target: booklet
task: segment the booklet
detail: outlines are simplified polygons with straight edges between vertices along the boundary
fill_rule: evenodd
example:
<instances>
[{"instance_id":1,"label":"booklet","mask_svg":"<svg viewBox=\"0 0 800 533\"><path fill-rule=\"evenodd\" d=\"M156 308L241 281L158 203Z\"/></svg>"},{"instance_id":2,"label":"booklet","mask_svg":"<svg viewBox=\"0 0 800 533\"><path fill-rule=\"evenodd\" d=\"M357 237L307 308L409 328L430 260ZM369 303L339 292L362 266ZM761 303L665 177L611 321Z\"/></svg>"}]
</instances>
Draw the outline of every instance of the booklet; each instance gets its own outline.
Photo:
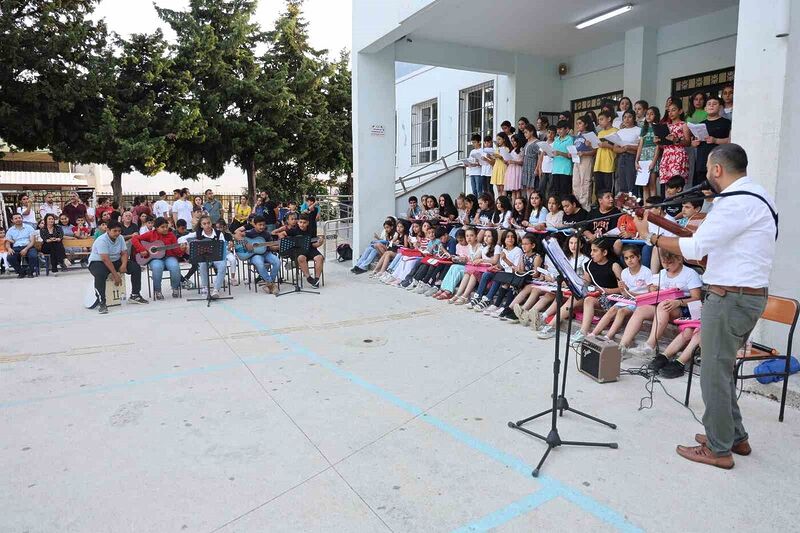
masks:
<instances>
[{"instance_id":1,"label":"booklet","mask_svg":"<svg viewBox=\"0 0 800 533\"><path fill-rule=\"evenodd\" d=\"M705 141L709 135L706 124L701 123L699 124L686 123L692 135L700 141Z\"/></svg>"},{"instance_id":2,"label":"booklet","mask_svg":"<svg viewBox=\"0 0 800 533\"><path fill-rule=\"evenodd\" d=\"M670 134L668 126L665 124L653 124L653 130L654 136L659 137L661 145L671 145L674 143L665 138Z\"/></svg>"},{"instance_id":3,"label":"booklet","mask_svg":"<svg viewBox=\"0 0 800 533\"><path fill-rule=\"evenodd\" d=\"M637 172L636 180L635 181L635 185L640 186L647 186L649 182L650 172L649 168L651 163L651 160L643 160L639 162L640 168Z\"/></svg>"},{"instance_id":4,"label":"booklet","mask_svg":"<svg viewBox=\"0 0 800 533\"><path fill-rule=\"evenodd\" d=\"M612 134L607 136L600 140L605 141L613 145L622 146L635 146L638 142L636 143L628 142L622 139L616 132Z\"/></svg>"},{"instance_id":5,"label":"booklet","mask_svg":"<svg viewBox=\"0 0 800 533\"><path fill-rule=\"evenodd\" d=\"M593 132L585 132L587 133L583 133L583 138L595 149L599 147L599 139L595 133Z\"/></svg>"},{"instance_id":6,"label":"booklet","mask_svg":"<svg viewBox=\"0 0 800 533\"><path fill-rule=\"evenodd\" d=\"M553 149L551 145L546 142L538 142L537 145L538 145L540 150L550 157L553 157Z\"/></svg>"},{"instance_id":7,"label":"booklet","mask_svg":"<svg viewBox=\"0 0 800 533\"><path fill-rule=\"evenodd\" d=\"M568 152L571 156L573 163L580 163L580 157L578 153L577 147L573 145L569 145L567 148Z\"/></svg>"}]
</instances>

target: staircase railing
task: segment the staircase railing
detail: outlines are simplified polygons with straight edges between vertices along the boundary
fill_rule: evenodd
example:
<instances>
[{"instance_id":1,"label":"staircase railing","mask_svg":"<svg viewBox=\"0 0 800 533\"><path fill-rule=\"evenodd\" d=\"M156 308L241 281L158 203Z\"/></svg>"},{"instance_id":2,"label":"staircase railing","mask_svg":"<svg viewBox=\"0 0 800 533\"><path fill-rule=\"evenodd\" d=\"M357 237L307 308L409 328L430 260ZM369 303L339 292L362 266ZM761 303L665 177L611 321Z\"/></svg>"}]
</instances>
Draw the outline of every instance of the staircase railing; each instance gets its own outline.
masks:
<instances>
[{"instance_id":1,"label":"staircase railing","mask_svg":"<svg viewBox=\"0 0 800 533\"><path fill-rule=\"evenodd\" d=\"M459 150L455 150L423 166L418 168L406 175L396 179L395 184L395 189L398 193L397 185L400 185L403 193L408 192L407 182L413 179L417 179L419 184L422 178L428 176L449 171L455 168L464 167L463 163L455 162L448 163L446 159L451 156L459 153ZM437 164L441 164L444 168L437 168L430 170L424 171Z\"/></svg>"}]
</instances>

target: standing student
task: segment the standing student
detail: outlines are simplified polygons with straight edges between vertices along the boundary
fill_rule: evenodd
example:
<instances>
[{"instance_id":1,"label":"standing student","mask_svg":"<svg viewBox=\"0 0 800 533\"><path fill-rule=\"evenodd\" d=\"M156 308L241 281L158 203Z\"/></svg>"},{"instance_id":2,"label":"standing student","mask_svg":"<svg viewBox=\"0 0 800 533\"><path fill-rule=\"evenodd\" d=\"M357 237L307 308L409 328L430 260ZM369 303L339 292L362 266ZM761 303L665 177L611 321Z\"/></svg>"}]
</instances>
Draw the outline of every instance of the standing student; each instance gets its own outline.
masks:
<instances>
[{"instance_id":1,"label":"standing student","mask_svg":"<svg viewBox=\"0 0 800 533\"><path fill-rule=\"evenodd\" d=\"M573 136L569 135L570 127L569 123L564 120L557 123L557 136L554 140L552 146L554 155L553 162L552 181L551 192L561 196L572 193L572 163L571 154L569 154L568 147L573 145L574 141Z\"/></svg>"},{"instance_id":2,"label":"standing student","mask_svg":"<svg viewBox=\"0 0 800 533\"><path fill-rule=\"evenodd\" d=\"M636 154L638 150L639 136L641 132L641 128L636 126L635 121L635 113L631 110L623 112L622 119L622 127L617 131L617 135L621 138L624 144L614 146L613 148L616 155L616 176L614 192L634 192L636 175Z\"/></svg>"},{"instance_id":3,"label":"standing student","mask_svg":"<svg viewBox=\"0 0 800 533\"><path fill-rule=\"evenodd\" d=\"M481 177L481 161L483 154L481 144L481 136L478 134L472 134L471 139L472 149L469 154L467 164L466 162L467 175L469 176L472 193L476 196L483 193L483 185Z\"/></svg>"},{"instance_id":4,"label":"standing student","mask_svg":"<svg viewBox=\"0 0 800 533\"><path fill-rule=\"evenodd\" d=\"M599 146L596 152L594 167L594 190L613 190L613 174L615 167L616 154L613 149L613 145L601 140L605 137L617 132L617 128L611 126L615 116L610 112L606 110L601 112L598 116L598 130L597 135L600 140Z\"/></svg>"},{"instance_id":5,"label":"standing student","mask_svg":"<svg viewBox=\"0 0 800 533\"><path fill-rule=\"evenodd\" d=\"M640 128L643 126L646 120L646 112L650 106L647 101L643 100L639 100L634 103L634 110L636 117L636 125Z\"/></svg>"},{"instance_id":6,"label":"standing student","mask_svg":"<svg viewBox=\"0 0 800 533\"><path fill-rule=\"evenodd\" d=\"M547 141L547 132L549 125L549 119L543 116L539 116L535 121L537 137L539 141Z\"/></svg>"},{"instance_id":7,"label":"standing student","mask_svg":"<svg viewBox=\"0 0 800 533\"><path fill-rule=\"evenodd\" d=\"M506 136L510 138L516 131L515 129L508 120L504 120L501 124L501 130Z\"/></svg>"},{"instance_id":8,"label":"standing student","mask_svg":"<svg viewBox=\"0 0 800 533\"><path fill-rule=\"evenodd\" d=\"M170 211L170 206L166 199L166 192L162 190L163 191L159 191L159 198L153 205L152 209L153 215L157 217L161 217L169 219Z\"/></svg>"},{"instance_id":9,"label":"standing student","mask_svg":"<svg viewBox=\"0 0 800 533\"><path fill-rule=\"evenodd\" d=\"M696 91L691 96L689 100L689 108L685 115L686 122L697 124L702 123L707 118L707 114L705 110L706 96L702 91Z\"/></svg>"},{"instance_id":10,"label":"standing student","mask_svg":"<svg viewBox=\"0 0 800 533\"><path fill-rule=\"evenodd\" d=\"M525 137L521 133L516 133L511 138L511 148L508 159L504 182L505 190L512 193L512 198L516 199L521 197L522 181L522 167L524 159L524 155L523 151L526 143Z\"/></svg>"},{"instance_id":11,"label":"standing student","mask_svg":"<svg viewBox=\"0 0 800 533\"><path fill-rule=\"evenodd\" d=\"M681 119L682 105L676 98L667 109L667 125L670 133L664 140L654 136L654 141L662 147L662 154L659 170L660 183L663 187L671 177L680 176L685 182L688 175L688 155L685 148L690 144L691 137L687 124Z\"/></svg>"},{"instance_id":12,"label":"standing student","mask_svg":"<svg viewBox=\"0 0 800 533\"><path fill-rule=\"evenodd\" d=\"M596 151L589 142L585 140L584 133L594 132L594 124L588 115L584 115L576 119L576 134L574 142L580 161L573 164L572 190L578 199L580 203L585 209L589 209L591 204L591 181L594 158Z\"/></svg>"},{"instance_id":13,"label":"standing student","mask_svg":"<svg viewBox=\"0 0 800 533\"><path fill-rule=\"evenodd\" d=\"M703 121L708 131L708 136L703 142L696 139L692 139L692 145L696 150L695 170L694 177L694 183L699 183L706 178L707 168L707 160L710 153L716 145L726 144L730 142L731 121L725 118L720 115L721 107L721 100L715 96L710 96L706 102L706 112L707 118Z\"/></svg>"},{"instance_id":14,"label":"standing student","mask_svg":"<svg viewBox=\"0 0 800 533\"><path fill-rule=\"evenodd\" d=\"M493 169L492 162L490 156L494 153L492 135L486 135L483 139L483 145L481 151L481 156L480 160L481 166L481 170L482 194L491 192L491 185L490 185Z\"/></svg>"},{"instance_id":15,"label":"standing student","mask_svg":"<svg viewBox=\"0 0 800 533\"><path fill-rule=\"evenodd\" d=\"M507 167L506 161L509 155L511 146L511 142L508 136L505 132L499 132L496 137L496 143L497 149L495 153L491 155L487 154L487 158L492 162L493 167L490 184L495 186L497 190L497 196L501 196L504 194L505 174Z\"/></svg>"},{"instance_id":16,"label":"standing student","mask_svg":"<svg viewBox=\"0 0 800 533\"><path fill-rule=\"evenodd\" d=\"M182 280L180 270L179 259L183 257L185 251L179 246L166 251L164 259L152 259L149 264L153 281L153 300L164 300L162 289L162 280L164 269L169 271L173 298L178 298L180 285ZM158 217L153 224L154 229L140 235L135 235L130 239L133 250L144 258L149 257L149 253L141 241L151 242L160 241L167 245L173 245L178 243L177 238L174 233L170 230L168 221L162 217Z\"/></svg>"},{"instance_id":17,"label":"standing student","mask_svg":"<svg viewBox=\"0 0 800 533\"><path fill-rule=\"evenodd\" d=\"M723 104L723 108L721 112L722 117L732 121L733 110L733 106L734 88L732 84L726 84L722 89L721 93L721 97Z\"/></svg>"},{"instance_id":18,"label":"standing student","mask_svg":"<svg viewBox=\"0 0 800 533\"><path fill-rule=\"evenodd\" d=\"M658 187L656 183L659 168L660 148L654 141L653 125L660 123L660 110L654 106L647 109L644 122L639 133L639 143L637 148L636 161L636 168L637 172L641 170L643 162L648 162L649 179L647 185L642 187L643 195L643 199L646 200L651 196L658 194Z\"/></svg>"},{"instance_id":19,"label":"standing student","mask_svg":"<svg viewBox=\"0 0 800 533\"><path fill-rule=\"evenodd\" d=\"M549 196L552 192L552 184L551 186L553 167L553 157L548 155L542 150L540 150L538 164L536 172L540 177L539 188L540 193L544 196ZM545 142L552 147L557 133L557 126L548 126L546 132L546 137Z\"/></svg>"},{"instance_id":20,"label":"standing student","mask_svg":"<svg viewBox=\"0 0 800 533\"><path fill-rule=\"evenodd\" d=\"M526 141L524 152L522 170L522 186L523 192L526 198L530 196L532 190L538 189L538 177L536 173L539 155L538 139L535 127L529 123L523 130Z\"/></svg>"},{"instance_id":21,"label":"standing student","mask_svg":"<svg viewBox=\"0 0 800 533\"><path fill-rule=\"evenodd\" d=\"M193 208L192 204L188 199L189 194L188 189L174 189L175 198L171 210L174 220L174 224L176 227L179 220L185 220L187 224L191 224Z\"/></svg>"},{"instance_id":22,"label":"standing student","mask_svg":"<svg viewBox=\"0 0 800 533\"><path fill-rule=\"evenodd\" d=\"M624 113L628 111L633 111L633 105L631 101L627 96L623 96L617 104L616 109L615 116L612 122L612 126L618 129L622 127L623 120L622 119Z\"/></svg>"}]
</instances>

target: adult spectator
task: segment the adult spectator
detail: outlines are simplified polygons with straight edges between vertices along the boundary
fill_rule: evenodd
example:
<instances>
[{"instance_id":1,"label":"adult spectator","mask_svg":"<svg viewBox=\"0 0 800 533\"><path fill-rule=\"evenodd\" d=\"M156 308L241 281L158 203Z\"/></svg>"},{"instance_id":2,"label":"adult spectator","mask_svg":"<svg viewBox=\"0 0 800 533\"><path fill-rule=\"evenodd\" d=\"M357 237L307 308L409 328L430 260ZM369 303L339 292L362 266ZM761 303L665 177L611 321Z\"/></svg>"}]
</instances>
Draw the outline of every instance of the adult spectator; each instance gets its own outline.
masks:
<instances>
[{"instance_id":1,"label":"adult spectator","mask_svg":"<svg viewBox=\"0 0 800 533\"><path fill-rule=\"evenodd\" d=\"M235 207L234 214L234 218L231 224L231 231L234 231L237 227L245 225L252 211L252 207L250 205L246 195L241 195L239 203Z\"/></svg>"},{"instance_id":2,"label":"adult spectator","mask_svg":"<svg viewBox=\"0 0 800 533\"><path fill-rule=\"evenodd\" d=\"M192 208L193 213L198 212L202 214L206 212L205 211L203 207L203 200L204 199L199 196L193 197L193 201Z\"/></svg>"},{"instance_id":3,"label":"adult spectator","mask_svg":"<svg viewBox=\"0 0 800 533\"><path fill-rule=\"evenodd\" d=\"M57 274L59 265L65 270L68 266L66 258L66 252L63 243L64 234L60 227L56 222L55 214L49 213L44 216L44 226L39 230L42 242L41 252L49 256L52 271Z\"/></svg>"},{"instance_id":4,"label":"adult spectator","mask_svg":"<svg viewBox=\"0 0 800 533\"><path fill-rule=\"evenodd\" d=\"M205 200L202 205L204 211L210 216L212 223L216 223L222 216L222 211L223 207L221 202L214 197L214 193L212 189L207 189L205 192Z\"/></svg>"},{"instance_id":5,"label":"adult spectator","mask_svg":"<svg viewBox=\"0 0 800 533\"><path fill-rule=\"evenodd\" d=\"M47 193L45 196L45 201L40 207L39 212L41 221L43 220L47 214L53 214L57 220L61 213L60 207L54 203L54 201L52 193Z\"/></svg>"},{"instance_id":6,"label":"adult spectator","mask_svg":"<svg viewBox=\"0 0 800 533\"><path fill-rule=\"evenodd\" d=\"M108 198L104 197L99 197L97 202L97 206L95 210L95 215L98 223L103 220L103 214L106 212L112 213L114 209L110 204Z\"/></svg>"},{"instance_id":7,"label":"adult spectator","mask_svg":"<svg viewBox=\"0 0 800 533\"><path fill-rule=\"evenodd\" d=\"M21 213L15 213L12 217L12 226L6 232L5 242L8 264L18 273L18 278L33 277L35 269L38 264L38 253L34 245L35 241L35 229L29 225L23 223L23 219ZM27 268L23 267L21 263L23 257L27 259Z\"/></svg>"},{"instance_id":8,"label":"adult spectator","mask_svg":"<svg viewBox=\"0 0 800 533\"><path fill-rule=\"evenodd\" d=\"M22 217L23 223L30 226L35 229L37 226L36 216L32 200L31 200L29 195L25 194L21 198L19 207L17 207L17 211Z\"/></svg>"},{"instance_id":9,"label":"adult spectator","mask_svg":"<svg viewBox=\"0 0 800 533\"><path fill-rule=\"evenodd\" d=\"M188 200L189 194L188 189L176 189L175 194L176 198L172 206L172 213L176 227L179 220L184 220L187 224L191 224L193 208L192 203Z\"/></svg>"},{"instance_id":10,"label":"adult spectator","mask_svg":"<svg viewBox=\"0 0 800 533\"><path fill-rule=\"evenodd\" d=\"M97 307L100 314L108 313L106 302L106 280L110 275L117 286L121 285L122 281L121 276L127 274L131 276L131 296L128 302L145 304L149 302L140 296L141 285L141 269L135 261L130 261L125 241L121 236L121 230L119 222L112 221L108 224L107 231L94 241L89 258L89 271L93 275L95 291L97 298Z\"/></svg>"},{"instance_id":11,"label":"adult spectator","mask_svg":"<svg viewBox=\"0 0 800 533\"><path fill-rule=\"evenodd\" d=\"M142 214L152 215L152 211L150 207L146 204L146 200L144 196L136 196L134 199L134 206L132 210L137 221Z\"/></svg>"},{"instance_id":12,"label":"adult spectator","mask_svg":"<svg viewBox=\"0 0 800 533\"><path fill-rule=\"evenodd\" d=\"M155 217L169 218L170 209L170 205L166 200L166 191L159 191L159 199L153 205L152 210Z\"/></svg>"},{"instance_id":13,"label":"adult spectator","mask_svg":"<svg viewBox=\"0 0 800 533\"><path fill-rule=\"evenodd\" d=\"M723 87L721 94L723 104L723 108L721 112L722 117L732 121L733 107L734 88L732 84L728 84Z\"/></svg>"},{"instance_id":14,"label":"adult spectator","mask_svg":"<svg viewBox=\"0 0 800 533\"><path fill-rule=\"evenodd\" d=\"M129 241L133 236L139 234L139 227L134 221L133 215L131 211L127 211L121 215L121 234L125 240L125 241Z\"/></svg>"},{"instance_id":15,"label":"adult spectator","mask_svg":"<svg viewBox=\"0 0 800 533\"><path fill-rule=\"evenodd\" d=\"M316 236L317 234L317 223L320 219L321 215L321 209L314 195L308 195L305 202L300 207L301 216L304 213L308 213L309 217L309 234Z\"/></svg>"},{"instance_id":16,"label":"adult spectator","mask_svg":"<svg viewBox=\"0 0 800 533\"><path fill-rule=\"evenodd\" d=\"M706 126L708 132L708 136L705 141L700 141L696 139L692 141L692 146L696 148L696 155L694 183L699 183L706 179L707 167L707 160L710 153L715 146L730 143L731 121L721 116L722 104L719 98L715 96L707 98L705 110L707 117L703 122Z\"/></svg>"}]
</instances>

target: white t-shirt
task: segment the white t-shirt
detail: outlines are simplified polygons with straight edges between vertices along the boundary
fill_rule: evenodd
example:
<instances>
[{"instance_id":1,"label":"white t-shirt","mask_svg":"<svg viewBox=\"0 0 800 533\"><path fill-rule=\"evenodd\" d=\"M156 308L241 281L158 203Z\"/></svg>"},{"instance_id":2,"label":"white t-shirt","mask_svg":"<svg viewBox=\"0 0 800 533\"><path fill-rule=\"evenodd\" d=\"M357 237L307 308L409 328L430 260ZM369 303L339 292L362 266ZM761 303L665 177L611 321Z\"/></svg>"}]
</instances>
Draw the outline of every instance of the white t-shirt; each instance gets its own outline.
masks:
<instances>
[{"instance_id":1,"label":"white t-shirt","mask_svg":"<svg viewBox=\"0 0 800 533\"><path fill-rule=\"evenodd\" d=\"M512 227L511 226L510 222L513 214L510 210L503 213L502 218L499 222L500 226L505 229L509 229Z\"/></svg>"},{"instance_id":2,"label":"white t-shirt","mask_svg":"<svg viewBox=\"0 0 800 533\"><path fill-rule=\"evenodd\" d=\"M552 173L553 165L553 158L545 154L544 153L543 157L541 169L542 173ZM550 142L548 143L551 147L554 144Z\"/></svg>"},{"instance_id":3,"label":"white t-shirt","mask_svg":"<svg viewBox=\"0 0 800 533\"><path fill-rule=\"evenodd\" d=\"M35 226L36 222L35 210L32 206L28 215L23 215L26 208L22 207L18 207L16 212L22 215L23 222L23 223L27 223L31 224Z\"/></svg>"},{"instance_id":4,"label":"white t-shirt","mask_svg":"<svg viewBox=\"0 0 800 533\"><path fill-rule=\"evenodd\" d=\"M157 200L153 205L152 209L154 217L167 217L170 211L170 207L169 203L164 200Z\"/></svg>"},{"instance_id":5,"label":"white t-shirt","mask_svg":"<svg viewBox=\"0 0 800 533\"><path fill-rule=\"evenodd\" d=\"M481 165L481 176L492 176L493 165L485 159L480 159ZM482 154L487 154L491 155L494 154L494 150L490 147L485 147L481 149Z\"/></svg>"},{"instance_id":6,"label":"white t-shirt","mask_svg":"<svg viewBox=\"0 0 800 533\"><path fill-rule=\"evenodd\" d=\"M143 225L139 230L139 234L142 235L151 231L153 230L145 225Z\"/></svg>"},{"instance_id":7,"label":"white t-shirt","mask_svg":"<svg viewBox=\"0 0 800 533\"><path fill-rule=\"evenodd\" d=\"M512 265L508 265L506 262L501 260L498 264L502 267L505 272L512 272L514 267L519 263L523 255L522 249L518 247L515 247L511 250L504 249L505 254L507 258L511 261Z\"/></svg>"},{"instance_id":8,"label":"white t-shirt","mask_svg":"<svg viewBox=\"0 0 800 533\"><path fill-rule=\"evenodd\" d=\"M633 295L637 295L646 293L649 291L648 286L653 277L651 270L645 266L641 266L639 272L635 275L631 273L630 268L625 268L622 272L621 278L628 290Z\"/></svg>"},{"instance_id":9,"label":"white t-shirt","mask_svg":"<svg viewBox=\"0 0 800 533\"><path fill-rule=\"evenodd\" d=\"M650 284L661 289L667 289L676 288L684 291L684 295L688 296L689 290L702 287L703 282L699 274L690 268L683 266L680 272L674 277L669 277L666 269L662 269L658 275L653 276Z\"/></svg>"},{"instance_id":10,"label":"white t-shirt","mask_svg":"<svg viewBox=\"0 0 800 533\"><path fill-rule=\"evenodd\" d=\"M92 229L95 229L97 226L96 215L96 211L94 207L87 207L87 221ZM91 217L91 221L89 221L89 217Z\"/></svg>"},{"instance_id":11,"label":"white t-shirt","mask_svg":"<svg viewBox=\"0 0 800 533\"><path fill-rule=\"evenodd\" d=\"M479 148L471 150L469 154L469 158L473 159L475 162L480 164L480 166L471 166L467 167L467 175L472 176L480 176L483 166L483 162L481 158L484 153L483 149Z\"/></svg>"},{"instance_id":12,"label":"white t-shirt","mask_svg":"<svg viewBox=\"0 0 800 533\"><path fill-rule=\"evenodd\" d=\"M172 206L172 211L176 216L178 220L185 220L187 224L191 224L192 220L192 216L193 206L191 202L187 200L179 199L174 202Z\"/></svg>"},{"instance_id":13,"label":"white t-shirt","mask_svg":"<svg viewBox=\"0 0 800 533\"><path fill-rule=\"evenodd\" d=\"M489 250L488 246L485 245L481 247L481 259L490 259L490 258L487 254L488 250ZM502 250L502 248L498 245L497 244L494 248L494 253L491 257L492 259L493 258L499 255Z\"/></svg>"},{"instance_id":14,"label":"white t-shirt","mask_svg":"<svg viewBox=\"0 0 800 533\"><path fill-rule=\"evenodd\" d=\"M633 144L638 144L639 140L639 136L641 132L641 128L637 127L632 127L630 128L624 128L620 129L616 132L619 137L624 141Z\"/></svg>"}]
</instances>

